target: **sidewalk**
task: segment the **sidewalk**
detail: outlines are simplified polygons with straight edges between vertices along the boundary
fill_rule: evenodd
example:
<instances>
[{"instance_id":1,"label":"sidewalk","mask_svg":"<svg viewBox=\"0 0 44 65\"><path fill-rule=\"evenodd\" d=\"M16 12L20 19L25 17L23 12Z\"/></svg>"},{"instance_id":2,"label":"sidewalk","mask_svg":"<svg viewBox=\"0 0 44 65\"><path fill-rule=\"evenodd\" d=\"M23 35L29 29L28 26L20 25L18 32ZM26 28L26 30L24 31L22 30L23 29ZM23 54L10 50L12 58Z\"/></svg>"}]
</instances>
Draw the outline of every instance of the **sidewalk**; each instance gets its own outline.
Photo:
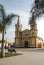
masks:
<instances>
[{"instance_id":1,"label":"sidewalk","mask_svg":"<svg viewBox=\"0 0 44 65\"><path fill-rule=\"evenodd\" d=\"M44 52L28 52L24 51L26 52L22 51L23 55L15 56L2 59L0 59L0 65L44 65Z\"/></svg>"}]
</instances>

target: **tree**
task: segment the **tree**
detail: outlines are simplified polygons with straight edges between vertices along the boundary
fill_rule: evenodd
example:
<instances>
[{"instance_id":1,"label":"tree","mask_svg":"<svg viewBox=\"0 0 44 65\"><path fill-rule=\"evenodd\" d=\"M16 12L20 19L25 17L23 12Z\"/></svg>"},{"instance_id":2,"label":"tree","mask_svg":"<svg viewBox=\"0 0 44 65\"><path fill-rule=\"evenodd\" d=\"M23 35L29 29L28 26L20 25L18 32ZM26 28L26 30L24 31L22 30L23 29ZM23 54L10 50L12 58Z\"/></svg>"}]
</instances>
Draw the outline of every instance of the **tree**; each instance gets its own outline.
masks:
<instances>
[{"instance_id":1,"label":"tree","mask_svg":"<svg viewBox=\"0 0 44 65\"><path fill-rule=\"evenodd\" d=\"M34 18L37 19L35 18L42 16L40 15L44 14L44 0L35 0L32 8L31 11L32 15L34 12ZM32 17L31 15L31 19L32 21Z\"/></svg>"},{"instance_id":2,"label":"tree","mask_svg":"<svg viewBox=\"0 0 44 65\"><path fill-rule=\"evenodd\" d=\"M1 52L1 56L4 57L5 57L4 48L4 37L5 31L7 26L11 24L12 20L13 17L16 16L18 16L13 14L12 13L8 15L6 15L5 10L3 6L3 5L0 4L0 33L2 33L2 41Z\"/></svg>"}]
</instances>

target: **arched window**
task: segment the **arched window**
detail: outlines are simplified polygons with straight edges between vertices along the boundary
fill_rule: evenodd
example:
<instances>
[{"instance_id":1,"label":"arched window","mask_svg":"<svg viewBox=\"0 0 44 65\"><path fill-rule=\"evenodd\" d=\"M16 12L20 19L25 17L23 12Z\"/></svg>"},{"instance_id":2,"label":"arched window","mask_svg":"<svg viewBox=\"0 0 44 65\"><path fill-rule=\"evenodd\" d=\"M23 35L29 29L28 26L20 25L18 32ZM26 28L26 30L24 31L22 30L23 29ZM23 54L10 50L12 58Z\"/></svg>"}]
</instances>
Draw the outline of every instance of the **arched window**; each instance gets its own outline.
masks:
<instances>
[{"instance_id":1,"label":"arched window","mask_svg":"<svg viewBox=\"0 0 44 65\"><path fill-rule=\"evenodd\" d=\"M32 32L32 37L34 34L34 32Z\"/></svg>"},{"instance_id":2,"label":"arched window","mask_svg":"<svg viewBox=\"0 0 44 65\"><path fill-rule=\"evenodd\" d=\"M28 34L26 34L26 37L28 37Z\"/></svg>"}]
</instances>

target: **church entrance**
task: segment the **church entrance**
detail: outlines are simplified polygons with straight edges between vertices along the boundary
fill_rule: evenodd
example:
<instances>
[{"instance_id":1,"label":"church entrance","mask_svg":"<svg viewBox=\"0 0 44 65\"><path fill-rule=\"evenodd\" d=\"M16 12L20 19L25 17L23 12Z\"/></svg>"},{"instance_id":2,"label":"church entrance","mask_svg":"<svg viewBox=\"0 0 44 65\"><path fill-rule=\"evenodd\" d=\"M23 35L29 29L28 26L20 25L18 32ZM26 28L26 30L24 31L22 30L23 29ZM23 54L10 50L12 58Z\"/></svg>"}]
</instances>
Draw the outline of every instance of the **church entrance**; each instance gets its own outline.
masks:
<instances>
[{"instance_id":1,"label":"church entrance","mask_svg":"<svg viewBox=\"0 0 44 65\"><path fill-rule=\"evenodd\" d=\"M25 41L24 46L26 48L28 48L28 41Z\"/></svg>"}]
</instances>

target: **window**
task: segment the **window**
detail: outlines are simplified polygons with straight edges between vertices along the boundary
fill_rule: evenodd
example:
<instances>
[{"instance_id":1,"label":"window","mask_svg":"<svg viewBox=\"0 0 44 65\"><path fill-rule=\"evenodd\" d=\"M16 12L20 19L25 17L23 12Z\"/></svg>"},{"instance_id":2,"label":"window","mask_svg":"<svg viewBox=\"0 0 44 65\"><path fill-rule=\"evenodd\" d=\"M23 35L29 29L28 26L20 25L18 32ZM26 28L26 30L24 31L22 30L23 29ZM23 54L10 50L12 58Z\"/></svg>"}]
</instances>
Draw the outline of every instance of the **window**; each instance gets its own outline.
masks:
<instances>
[{"instance_id":1,"label":"window","mask_svg":"<svg viewBox=\"0 0 44 65\"><path fill-rule=\"evenodd\" d=\"M28 37L28 34L26 34L26 37Z\"/></svg>"},{"instance_id":2,"label":"window","mask_svg":"<svg viewBox=\"0 0 44 65\"><path fill-rule=\"evenodd\" d=\"M28 34L25 35L28 36Z\"/></svg>"},{"instance_id":3,"label":"window","mask_svg":"<svg viewBox=\"0 0 44 65\"><path fill-rule=\"evenodd\" d=\"M32 35L34 35L34 32L32 32Z\"/></svg>"}]
</instances>

